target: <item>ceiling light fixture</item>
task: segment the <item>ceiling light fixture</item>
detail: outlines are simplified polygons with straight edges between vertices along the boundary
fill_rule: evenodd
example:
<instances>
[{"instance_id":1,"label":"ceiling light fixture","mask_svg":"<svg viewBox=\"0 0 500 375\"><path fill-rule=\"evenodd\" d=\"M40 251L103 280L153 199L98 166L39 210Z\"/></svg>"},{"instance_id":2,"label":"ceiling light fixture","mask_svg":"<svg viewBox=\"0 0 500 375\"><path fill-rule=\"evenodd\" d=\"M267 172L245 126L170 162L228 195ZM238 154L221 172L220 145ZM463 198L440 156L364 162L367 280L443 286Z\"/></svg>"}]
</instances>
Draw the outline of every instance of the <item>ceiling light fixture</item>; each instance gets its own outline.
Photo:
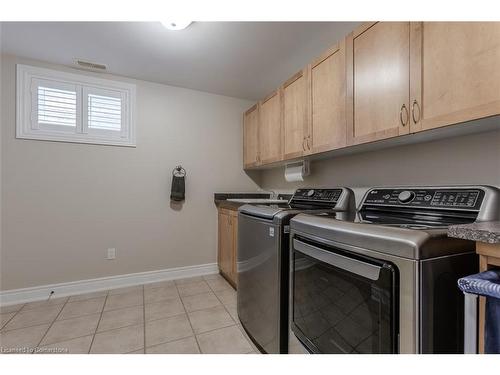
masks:
<instances>
[{"instance_id":1,"label":"ceiling light fixture","mask_svg":"<svg viewBox=\"0 0 500 375\"><path fill-rule=\"evenodd\" d=\"M179 21L181 22L173 21L161 21L161 24L166 28L170 30L174 30L176 31L186 29L190 24L191 26L192 21Z\"/></svg>"}]
</instances>

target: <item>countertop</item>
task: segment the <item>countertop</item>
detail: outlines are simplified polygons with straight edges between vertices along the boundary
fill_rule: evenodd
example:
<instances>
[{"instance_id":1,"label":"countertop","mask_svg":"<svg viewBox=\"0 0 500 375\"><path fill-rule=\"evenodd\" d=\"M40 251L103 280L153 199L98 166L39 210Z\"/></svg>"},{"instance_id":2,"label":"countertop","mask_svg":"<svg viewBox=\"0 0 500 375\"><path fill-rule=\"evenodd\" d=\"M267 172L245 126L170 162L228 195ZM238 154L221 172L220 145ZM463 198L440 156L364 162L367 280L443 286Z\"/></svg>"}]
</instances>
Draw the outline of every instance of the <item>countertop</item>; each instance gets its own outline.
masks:
<instances>
[{"instance_id":1,"label":"countertop","mask_svg":"<svg viewBox=\"0 0 500 375\"><path fill-rule=\"evenodd\" d=\"M480 222L468 224L456 225L450 226L448 229L448 236L451 237L494 244L500 244L500 221L492 221L490 222Z\"/></svg>"},{"instance_id":2,"label":"countertop","mask_svg":"<svg viewBox=\"0 0 500 375\"><path fill-rule=\"evenodd\" d=\"M270 193L240 193L231 192L227 193L214 193L214 201L215 205L219 208L223 208L231 210L239 210L237 209L245 203L227 201L227 199L242 199L261 198L265 199L270 197Z\"/></svg>"}]
</instances>

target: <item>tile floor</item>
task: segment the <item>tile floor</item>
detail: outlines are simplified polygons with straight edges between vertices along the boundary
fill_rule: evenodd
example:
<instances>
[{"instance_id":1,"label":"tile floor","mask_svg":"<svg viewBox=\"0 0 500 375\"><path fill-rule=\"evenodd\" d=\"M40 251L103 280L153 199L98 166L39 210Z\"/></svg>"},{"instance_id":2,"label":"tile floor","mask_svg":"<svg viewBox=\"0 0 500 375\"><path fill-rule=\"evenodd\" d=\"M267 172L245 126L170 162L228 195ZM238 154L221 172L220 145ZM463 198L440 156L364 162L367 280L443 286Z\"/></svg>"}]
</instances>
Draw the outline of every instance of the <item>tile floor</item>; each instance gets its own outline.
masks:
<instances>
[{"instance_id":1,"label":"tile floor","mask_svg":"<svg viewBox=\"0 0 500 375\"><path fill-rule=\"evenodd\" d=\"M236 291L219 275L206 276L144 285L29 303L13 306L0 307L0 354L14 351L43 353L241 353L259 353L258 349L254 346L239 323L236 311Z\"/></svg>"}]
</instances>

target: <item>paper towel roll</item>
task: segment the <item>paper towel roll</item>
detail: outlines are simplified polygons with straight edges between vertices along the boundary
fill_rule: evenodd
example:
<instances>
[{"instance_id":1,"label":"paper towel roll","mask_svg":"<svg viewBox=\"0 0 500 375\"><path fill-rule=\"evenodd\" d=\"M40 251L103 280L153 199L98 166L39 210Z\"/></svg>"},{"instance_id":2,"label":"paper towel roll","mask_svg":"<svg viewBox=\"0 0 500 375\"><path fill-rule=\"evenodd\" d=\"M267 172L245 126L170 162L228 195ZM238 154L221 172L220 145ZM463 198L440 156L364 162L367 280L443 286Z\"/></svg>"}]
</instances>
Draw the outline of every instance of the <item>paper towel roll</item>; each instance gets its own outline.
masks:
<instances>
[{"instance_id":1,"label":"paper towel roll","mask_svg":"<svg viewBox=\"0 0 500 375\"><path fill-rule=\"evenodd\" d=\"M287 165L285 169L285 180L288 182L303 181L303 170L302 165L298 165L290 166Z\"/></svg>"},{"instance_id":2,"label":"paper towel roll","mask_svg":"<svg viewBox=\"0 0 500 375\"><path fill-rule=\"evenodd\" d=\"M285 167L285 180L288 182L304 181L304 177L308 175L309 173L309 163L308 161L304 161L302 162L287 164Z\"/></svg>"}]
</instances>

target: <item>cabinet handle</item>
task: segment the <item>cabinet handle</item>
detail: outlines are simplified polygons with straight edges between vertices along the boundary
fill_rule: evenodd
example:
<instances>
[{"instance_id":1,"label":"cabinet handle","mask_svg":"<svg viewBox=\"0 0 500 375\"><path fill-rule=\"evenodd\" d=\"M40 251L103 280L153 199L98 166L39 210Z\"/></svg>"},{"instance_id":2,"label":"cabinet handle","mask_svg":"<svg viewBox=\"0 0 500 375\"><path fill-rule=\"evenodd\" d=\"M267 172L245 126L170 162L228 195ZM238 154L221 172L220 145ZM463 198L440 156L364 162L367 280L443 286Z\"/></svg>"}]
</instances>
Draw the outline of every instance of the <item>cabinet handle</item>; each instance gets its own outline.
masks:
<instances>
[{"instance_id":1,"label":"cabinet handle","mask_svg":"<svg viewBox=\"0 0 500 375\"><path fill-rule=\"evenodd\" d=\"M409 118L409 113L407 108L405 104L403 104L400 111L400 121L402 125L402 126L406 126L408 124ZM405 119L403 122L403 109L405 113Z\"/></svg>"},{"instance_id":2,"label":"cabinet handle","mask_svg":"<svg viewBox=\"0 0 500 375\"><path fill-rule=\"evenodd\" d=\"M310 136L308 136L306 140L306 142L308 150L311 150L310 143L309 145Z\"/></svg>"},{"instance_id":3,"label":"cabinet handle","mask_svg":"<svg viewBox=\"0 0 500 375\"><path fill-rule=\"evenodd\" d=\"M304 136L302 145L303 151L306 151L306 145L305 147L306 140L306 136L305 138Z\"/></svg>"},{"instance_id":4,"label":"cabinet handle","mask_svg":"<svg viewBox=\"0 0 500 375\"><path fill-rule=\"evenodd\" d=\"M420 107L417 101L418 100L414 100L412 104L412 117L414 124L418 123L420 120L421 111L420 113ZM415 108L419 109L418 110L418 116L416 119L415 114Z\"/></svg>"}]
</instances>

